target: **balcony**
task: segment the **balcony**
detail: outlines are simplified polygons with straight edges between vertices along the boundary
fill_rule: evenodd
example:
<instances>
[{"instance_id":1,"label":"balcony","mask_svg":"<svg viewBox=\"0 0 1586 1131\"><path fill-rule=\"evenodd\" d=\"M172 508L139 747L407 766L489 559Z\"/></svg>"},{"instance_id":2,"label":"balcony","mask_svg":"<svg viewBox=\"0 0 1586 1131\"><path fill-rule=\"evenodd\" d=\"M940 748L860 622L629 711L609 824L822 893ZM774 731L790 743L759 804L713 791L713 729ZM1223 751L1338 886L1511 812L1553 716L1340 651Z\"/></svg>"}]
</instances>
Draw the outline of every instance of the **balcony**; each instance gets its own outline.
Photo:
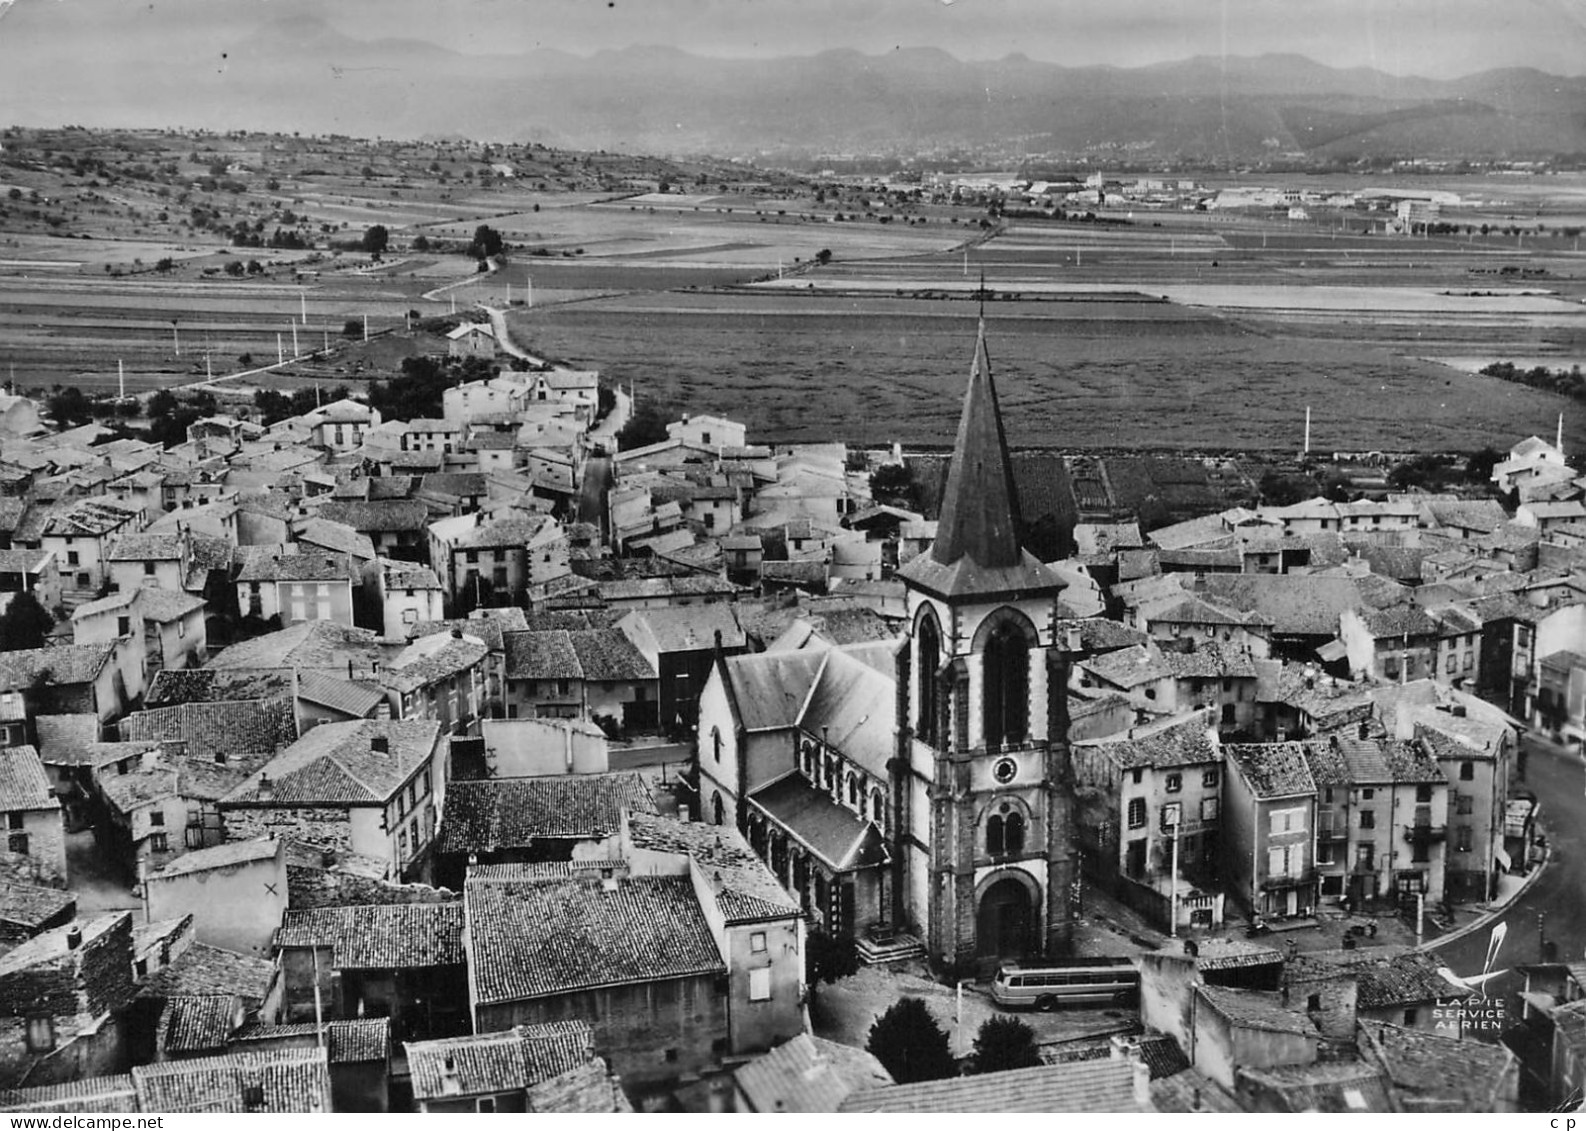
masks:
<instances>
[{"instance_id":1,"label":"balcony","mask_svg":"<svg viewBox=\"0 0 1586 1131\"><path fill-rule=\"evenodd\" d=\"M1404 841L1413 844L1428 844L1446 841L1447 829L1445 825L1411 825L1404 828Z\"/></svg>"},{"instance_id":2,"label":"balcony","mask_svg":"<svg viewBox=\"0 0 1586 1131\"><path fill-rule=\"evenodd\" d=\"M1266 891L1296 887L1308 886L1315 883L1317 876L1314 868L1307 868L1298 873L1280 876L1269 876L1260 882L1259 887L1262 891Z\"/></svg>"}]
</instances>

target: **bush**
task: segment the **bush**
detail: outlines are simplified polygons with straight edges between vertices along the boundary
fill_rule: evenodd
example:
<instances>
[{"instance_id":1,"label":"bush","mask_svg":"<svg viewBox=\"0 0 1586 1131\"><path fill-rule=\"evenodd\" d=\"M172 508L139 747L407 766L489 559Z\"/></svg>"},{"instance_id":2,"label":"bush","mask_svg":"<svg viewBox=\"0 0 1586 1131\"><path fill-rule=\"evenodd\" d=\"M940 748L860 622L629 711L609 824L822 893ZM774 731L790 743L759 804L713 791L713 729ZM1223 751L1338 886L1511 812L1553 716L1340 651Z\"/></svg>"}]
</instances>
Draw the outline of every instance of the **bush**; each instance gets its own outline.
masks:
<instances>
[{"instance_id":1,"label":"bush","mask_svg":"<svg viewBox=\"0 0 1586 1131\"><path fill-rule=\"evenodd\" d=\"M923 1000L904 996L873 1022L866 1047L882 1064L899 1085L957 1076L957 1065L950 1049L947 1035L931 1015Z\"/></svg>"},{"instance_id":2,"label":"bush","mask_svg":"<svg viewBox=\"0 0 1586 1131\"><path fill-rule=\"evenodd\" d=\"M1038 1066L1042 1064L1032 1028L1017 1018L1006 1016L990 1017L982 1024L975 1038L973 1072L978 1074Z\"/></svg>"},{"instance_id":3,"label":"bush","mask_svg":"<svg viewBox=\"0 0 1586 1131\"><path fill-rule=\"evenodd\" d=\"M363 330L363 323L361 319L347 319L344 323L342 330L343 336L350 338L361 338Z\"/></svg>"}]
</instances>

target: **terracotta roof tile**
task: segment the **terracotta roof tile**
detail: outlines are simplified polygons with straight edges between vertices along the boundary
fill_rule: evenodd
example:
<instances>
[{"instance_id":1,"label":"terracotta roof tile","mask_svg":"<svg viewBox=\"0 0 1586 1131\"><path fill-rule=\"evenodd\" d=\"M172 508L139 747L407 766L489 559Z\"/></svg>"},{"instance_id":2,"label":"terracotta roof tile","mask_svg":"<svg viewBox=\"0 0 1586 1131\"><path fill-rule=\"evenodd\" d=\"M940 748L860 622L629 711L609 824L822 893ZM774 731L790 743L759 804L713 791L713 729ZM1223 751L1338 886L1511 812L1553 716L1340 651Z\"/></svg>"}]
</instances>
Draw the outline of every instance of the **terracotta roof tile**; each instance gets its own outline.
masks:
<instances>
[{"instance_id":1,"label":"terracotta roof tile","mask_svg":"<svg viewBox=\"0 0 1586 1131\"><path fill-rule=\"evenodd\" d=\"M330 947L335 969L388 970L461 965L465 960L462 942L463 904L456 902L325 907L286 911L277 942L280 947Z\"/></svg>"}]
</instances>

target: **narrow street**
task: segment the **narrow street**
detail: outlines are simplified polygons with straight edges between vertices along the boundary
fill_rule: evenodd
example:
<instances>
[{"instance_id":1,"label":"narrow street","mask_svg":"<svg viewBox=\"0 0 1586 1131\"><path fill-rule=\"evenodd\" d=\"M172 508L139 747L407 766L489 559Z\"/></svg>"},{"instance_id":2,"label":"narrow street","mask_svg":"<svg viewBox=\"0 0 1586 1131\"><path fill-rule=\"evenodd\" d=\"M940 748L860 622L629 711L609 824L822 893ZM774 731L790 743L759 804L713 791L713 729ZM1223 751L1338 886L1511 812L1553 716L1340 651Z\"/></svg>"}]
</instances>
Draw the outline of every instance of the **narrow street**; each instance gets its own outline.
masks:
<instances>
[{"instance_id":1,"label":"narrow street","mask_svg":"<svg viewBox=\"0 0 1586 1131\"><path fill-rule=\"evenodd\" d=\"M1510 971L1518 964L1536 963L1542 956L1542 939L1557 944L1557 962L1576 962L1586 953L1586 833L1586 767L1579 756L1551 743L1525 738L1526 776L1522 784L1541 800L1541 825L1551 847L1551 860L1538 880L1508 906L1500 920L1436 950L1454 972L1468 976L1482 973L1492 928L1502 921L1509 927L1493 968ZM1524 980L1512 971L1489 983L1489 996L1507 997L1520 989Z\"/></svg>"}]
</instances>

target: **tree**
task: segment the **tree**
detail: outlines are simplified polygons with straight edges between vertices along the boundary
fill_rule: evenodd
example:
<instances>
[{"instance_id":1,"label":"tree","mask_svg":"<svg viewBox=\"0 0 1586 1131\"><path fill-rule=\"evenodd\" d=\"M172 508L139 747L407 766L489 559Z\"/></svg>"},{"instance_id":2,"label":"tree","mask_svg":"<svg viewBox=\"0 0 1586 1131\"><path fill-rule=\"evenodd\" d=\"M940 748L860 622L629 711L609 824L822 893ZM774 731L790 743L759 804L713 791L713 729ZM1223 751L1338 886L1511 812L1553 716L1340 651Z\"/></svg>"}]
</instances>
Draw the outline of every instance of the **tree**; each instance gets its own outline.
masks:
<instances>
[{"instance_id":1,"label":"tree","mask_svg":"<svg viewBox=\"0 0 1586 1131\"><path fill-rule=\"evenodd\" d=\"M14 651L43 647L50 631L54 626L54 619L31 592L25 591L15 594L6 610L0 614L0 651Z\"/></svg>"},{"instance_id":2,"label":"tree","mask_svg":"<svg viewBox=\"0 0 1586 1131\"><path fill-rule=\"evenodd\" d=\"M1008 1016L993 1016L982 1024L975 1039L972 1072L977 1074L1040 1066L1041 1062L1033 1031L1029 1025L1016 1018Z\"/></svg>"},{"instance_id":3,"label":"tree","mask_svg":"<svg viewBox=\"0 0 1586 1131\"><path fill-rule=\"evenodd\" d=\"M387 249L389 242L389 231L384 225L376 224L366 229L360 245L363 251L375 257L382 255Z\"/></svg>"},{"instance_id":4,"label":"tree","mask_svg":"<svg viewBox=\"0 0 1586 1131\"><path fill-rule=\"evenodd\" d=\"M830 249L824 248L817 251L814 258L817 264L822 266L826 265L831 261L832 253ZM837 219L842 220L842 215L838 214Z\"/></svg>"},{"instance_id":5,"label":"tree","mask_svg":"<svg viewBox=\"0 0 1586 1131\"><path fill-rule=\"evenodd\" d=\"M59 430L64 430L73 426L90 422L93 418L92 404L80 388L74 387L58 387L45 401L46 410Z\"/></svg>"},{"instance_id":6,"label":"tree","mask_svg":"<svg viewBox=\"0 0 1586 1131\"><path fill-rule=\"evenodd\" d=\"M878 502L885 502L906 508L913 508L915 504L915 489L912 476L905 464L884 464L872 474L870 481L872 497Z\"/></svg>"},{"instance_id":7,"label":"tree","mask_svg":"<svg viewBox=\"0 0 1586 1131\"><path fill-rule=\"evenodd\" d=\"M812 992L819 983L831 983L856 973L859 965L857 946L849 936L835 937L822 930L813 930L808 936L806 942L806 982Z\"/></svg>"},{"instance_id":8,"label":"tree","mask_svg":"<svg viewBox=\"0 0 1586 1131\"><path fill-rule=\"evenodd\" d=\"M430 242L427 236L421 233L415 237L411 242L411 247L413 251L424 252L430 250Z\"/></svg>"},{"instance_id":9,"label":"tree","mask_svg":"<svg viewBox=\"0 0 1586 1131\"><path fill-rule=\"evenodd\" d=\"M1306 478L1286 475L1274 470L1270 470L1264 474L1259 482L1259 489L1262 501L1270 506L1289 506L1315 495L1314 485Z\"/></svg>"},{"instance_id":10,"label":"tree","mask_svg":"<svg viewBox=\"0 0 1586 1131\"><path fill-rule=\"evenodd\" d=\"M649 401L632 408L632 414L617 436L619 451L625 451L664 441L668 438L667 425L670 415Z\"/></svg>"},{"instance_id":11,"label":"tree","mask_svg":"<svg viewBox=\"0 0 1586 1131\"><path fill-rule=\"evenodd\" d=\"M866 1049L882 1063L898 1084L904 1084L957 1076L957 1065L950 1049L947 1035L932 1016L923 1000L905 996L892 1005L871 1026Z\"/></svg>"},{"instance_id":12,"label":"tree","mask_svg":"<svg viewBox=\"0 0 1586 1131\"><path fill-rule=\"evenodd\" d=\"M346 319L342 331L343 336L350 338L358 338L362 336L363 328L363 323L361 319Z\"/></svg>"},{"instance_id":13,"label":"tree","mask_svg":"<svg viewBox=\"0 0 1586 1131\"><path fill-rule=\"evenodd\" d=\"M479 225L467 250L467 254L481 260L493 258L502 254L505 249L505 245L499 232L486 225Z\"/></svg>"},{"instance_id":14,"label":"tree","mask_svg":"<svg viewBox=\"0 0 1586 1131\"><path fill-rule=\"evenodd\" d=\"M1485 483L1490 481L1495 466L1505 458L1503 454L1490 446L1486 446L1471 454L1466 463L1465 470L1466 478L1472 482Z\"/></svg>"}]
</instances>

